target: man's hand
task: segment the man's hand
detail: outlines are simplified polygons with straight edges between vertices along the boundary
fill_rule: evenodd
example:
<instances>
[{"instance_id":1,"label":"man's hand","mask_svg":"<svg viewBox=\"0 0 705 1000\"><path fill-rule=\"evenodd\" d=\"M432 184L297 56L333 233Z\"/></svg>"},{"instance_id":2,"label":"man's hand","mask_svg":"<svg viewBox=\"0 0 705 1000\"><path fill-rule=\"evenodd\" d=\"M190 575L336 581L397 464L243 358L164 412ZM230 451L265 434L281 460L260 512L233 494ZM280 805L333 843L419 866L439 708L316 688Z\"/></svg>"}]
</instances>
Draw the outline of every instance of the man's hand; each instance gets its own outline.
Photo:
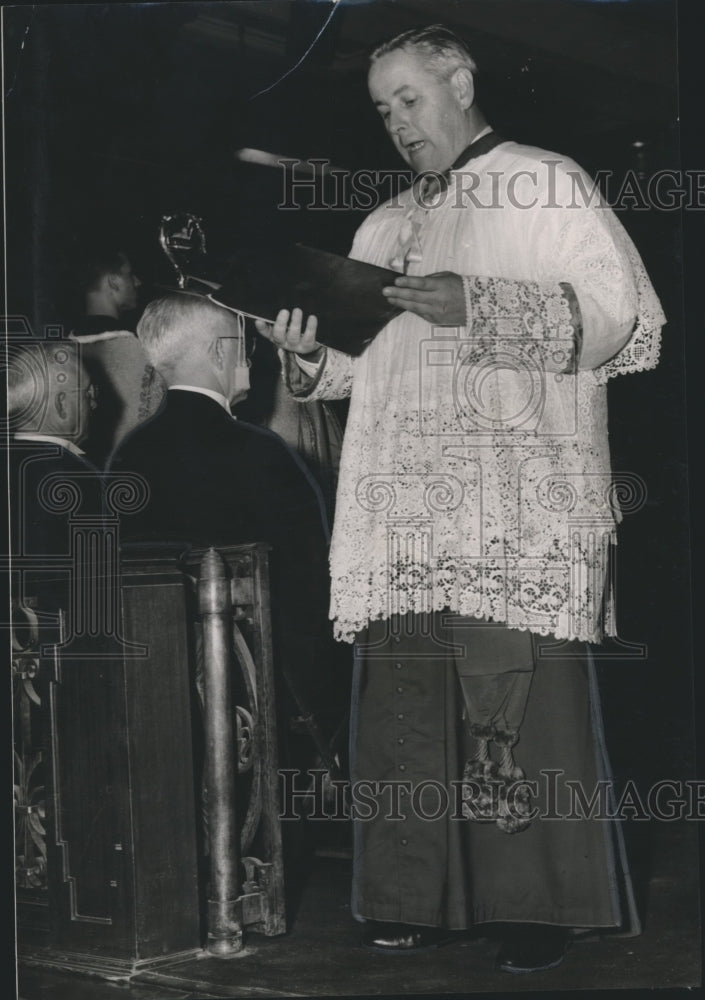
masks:
<instances>
[{"instance_id":1,"label":"man's hand","mask_svg":"<svg viewBox=\"0 0 705 1000\"><path fill-rule=\"evenodd\" d=\"M404 275L396 278L393 286L388 286L382 290L388 301L396 307L415 313L433 325L442 326L464 326L466 322L466 309L464 293L461 276L451 272L442 272L424 276L414 276Z\"/></svg>"},{"instance_id":2,"label":"man's hand","mask_svg":"<svg viewBox=\"0 0 705 1000\"><path fill-rule=\"evenodd\" d=\"M301 355L310 355L309 360L313 361L318 360L323 348L316 340L317 323L317 316L309 315L304 330L301 329L303 317L301 309L294 308L290 315L288 310L284 309L279 312L273 324L262 320L255 320L256 329L263 336L280 348Z\"/></svg>"}]
</instances>

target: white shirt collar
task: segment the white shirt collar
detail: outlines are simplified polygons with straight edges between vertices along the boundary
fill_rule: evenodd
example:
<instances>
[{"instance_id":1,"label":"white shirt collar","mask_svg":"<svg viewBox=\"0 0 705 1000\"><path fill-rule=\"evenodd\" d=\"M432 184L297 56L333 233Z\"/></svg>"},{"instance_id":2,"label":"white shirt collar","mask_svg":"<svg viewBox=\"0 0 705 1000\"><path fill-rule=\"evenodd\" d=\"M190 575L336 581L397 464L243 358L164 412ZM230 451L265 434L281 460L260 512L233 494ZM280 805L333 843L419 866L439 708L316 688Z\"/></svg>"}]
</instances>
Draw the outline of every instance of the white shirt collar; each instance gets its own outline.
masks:
<instances>
[{"instance_id":1,"label":"white shirt collar","mask_svg":"<svg viewBox=\"0 0 705 1000\"><path fill-rule=\"evenodd\" d=\"M29 432L17 432L14 436L14 440L27 441L35 441L57 445L75 455L80 457L84 457L85 453L74 443L58 436Z\"/></svg>"},{"instance_id":2,"label":"white shirt collar","mask_svg":"<svg viewBox=\"0 0 705 1000\"><path fill-rule=\"evenodd\" d=\"M233 416L231 410L229 400L219 392L203 387L179 384L169 386L169 390L178 390L199 393L209 397L214 400L231 416Z\"/></svg>"}]
</instances>

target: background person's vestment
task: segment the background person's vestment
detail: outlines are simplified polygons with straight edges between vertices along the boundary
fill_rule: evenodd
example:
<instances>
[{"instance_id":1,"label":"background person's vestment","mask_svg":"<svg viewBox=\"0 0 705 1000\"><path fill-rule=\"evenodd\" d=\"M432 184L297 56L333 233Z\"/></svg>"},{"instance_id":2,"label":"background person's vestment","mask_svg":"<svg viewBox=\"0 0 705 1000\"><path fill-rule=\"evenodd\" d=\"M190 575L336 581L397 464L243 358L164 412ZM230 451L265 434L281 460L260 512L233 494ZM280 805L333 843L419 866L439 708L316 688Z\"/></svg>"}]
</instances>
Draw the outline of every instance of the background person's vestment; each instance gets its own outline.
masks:
<instances>
[{"instance_id":1,"label":"background person's vestment","mask_svg":"<svg viewBox=\"0 0 705 1000\"><path fill-rule=\"evenodd\" d=\"M85 316L71 333L70 338L81 345L81 357L98 392L98 405L92 419L86 450L100 467L104 466L113 450L132 429L157 411L167 387L149 362L138 337L110 316Z\"/></svg>"}]
</instances>

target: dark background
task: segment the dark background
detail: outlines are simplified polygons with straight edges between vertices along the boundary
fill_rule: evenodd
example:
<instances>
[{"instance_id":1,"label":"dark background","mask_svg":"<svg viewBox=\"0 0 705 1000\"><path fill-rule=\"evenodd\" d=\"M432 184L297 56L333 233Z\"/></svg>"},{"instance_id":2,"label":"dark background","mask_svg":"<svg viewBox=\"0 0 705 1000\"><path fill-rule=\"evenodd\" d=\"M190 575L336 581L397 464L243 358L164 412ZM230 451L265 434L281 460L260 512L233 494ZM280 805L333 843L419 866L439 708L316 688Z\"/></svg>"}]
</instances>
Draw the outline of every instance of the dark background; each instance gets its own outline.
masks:
<instances>
[{"instance_id":1,"label":"dark background","mask_svg":"<svg viewBox=\"0 0 705 1000\"><path fill-rule=\"evenodd\" d=\"M677 91L676 4L670 0L542 0L410 0L339 3L324 33L297 69L277 83L301 58L332 11L329 2L247 2L36 6L5 9L5 113L8 302L10 314L26 316L36 333L48 324L72 324L72 307L65 268L77 246L97 228L126 248L147 284L164 274L156 236L161 213L185 209L202 216L213 260L220 260L252 244L291 238L345 254L363 211L278 211L283 185L279 171L237 162L233 151L245 146L301 158L322 157L341 168L396 169L402 167L366 94L366 54L377 41L415 25L441 20L467 39L480 67L479 99L491 123L505 136L569 154L590 171L614 170L613 191L629 169L645 175L680 166ZM610 659L599 663L617 773L642 781L691 776L693 731L681 242L680 213L651 210L618 213L641 252L668 317L660 365L655 371L614 380L609 389L613 468L639 474L649 488L646 507L627 518L620 531L618 556L618 621L622 639L648 645L647 659Z\"/></svg>"}]
</instances>

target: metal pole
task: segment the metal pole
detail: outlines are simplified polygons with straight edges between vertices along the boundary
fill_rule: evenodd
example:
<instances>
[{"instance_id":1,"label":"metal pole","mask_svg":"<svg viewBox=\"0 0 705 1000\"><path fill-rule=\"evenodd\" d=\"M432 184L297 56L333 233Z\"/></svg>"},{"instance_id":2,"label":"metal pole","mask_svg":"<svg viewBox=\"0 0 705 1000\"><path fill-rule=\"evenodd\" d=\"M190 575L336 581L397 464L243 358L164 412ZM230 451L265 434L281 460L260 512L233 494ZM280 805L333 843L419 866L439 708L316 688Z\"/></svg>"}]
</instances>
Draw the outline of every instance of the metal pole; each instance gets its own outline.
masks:
<instances>
[{"instance_id":1,"label":"metal pole","mask_svg":"<svg viewBox=\"0 0 705 1000\"><path fill-rule=\"evenodd\" d=\"M212 547L202 558L199 587L199 609L202 617L204 672L207 793L209 821L211 878L208 906L208 933L207 952L218 957L228 957L242 950L242 923L238 912L238 835L235 806L235 785L237 768L233 721L230 660L231 596L223 559Z\"/></svg>"}]
</instances>

